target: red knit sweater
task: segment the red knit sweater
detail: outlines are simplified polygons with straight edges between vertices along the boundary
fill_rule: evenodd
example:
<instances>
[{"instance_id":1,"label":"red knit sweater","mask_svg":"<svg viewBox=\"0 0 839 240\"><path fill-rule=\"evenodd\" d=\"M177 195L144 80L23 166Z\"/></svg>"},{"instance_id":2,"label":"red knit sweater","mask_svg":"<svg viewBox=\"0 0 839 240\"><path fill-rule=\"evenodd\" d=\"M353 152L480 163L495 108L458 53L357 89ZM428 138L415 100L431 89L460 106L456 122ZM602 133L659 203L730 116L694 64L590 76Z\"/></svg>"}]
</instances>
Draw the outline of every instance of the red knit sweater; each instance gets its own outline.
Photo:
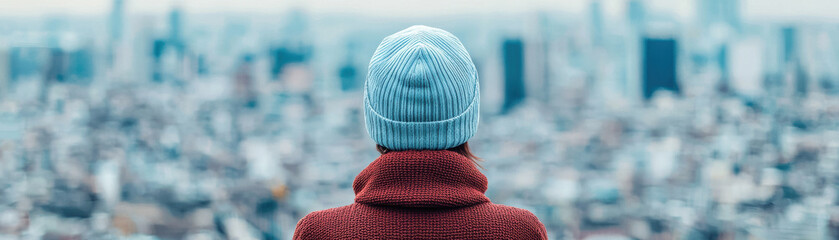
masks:
<instances>
[{"instance_id":1,"label":"red knit sweater","mask_svg":"<svg viewBox=\"0 0 839 240\"><path fill-rule=\"evenodd\" d=\"M452 151L402 151L386 153L373 162L356 177L353 186L356 195L355 204L311 213L299 221L293 239L309 240L316 239L547 239L545 227L533 214L525 210L491 203L484 193L487 188L487 180L470 160Z\"/></svg>"}]
</instances>

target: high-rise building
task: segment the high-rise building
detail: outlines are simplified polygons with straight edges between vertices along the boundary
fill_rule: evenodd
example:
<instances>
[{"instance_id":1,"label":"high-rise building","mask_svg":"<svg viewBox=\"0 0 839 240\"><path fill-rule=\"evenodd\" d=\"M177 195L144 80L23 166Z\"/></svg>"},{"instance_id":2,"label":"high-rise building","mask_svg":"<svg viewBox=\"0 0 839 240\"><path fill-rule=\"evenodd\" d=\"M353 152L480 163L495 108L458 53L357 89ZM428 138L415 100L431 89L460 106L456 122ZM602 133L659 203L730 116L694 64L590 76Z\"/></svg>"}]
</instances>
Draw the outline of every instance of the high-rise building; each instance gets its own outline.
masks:
<instances>
[{"instance_id":1,"label":"high-rise building","mask_svg":"<svg viewBox=\"0 0 839 240\"><path fill-rule=\"evenodd\" d=\"M152 76L152 80L155 82L163 82L163 73L161 63L164 52L166 48L166 41L161 39L157 39L152 42L152 72L151 70Z\"/></svg>"},{"instance_id":2,"label":"high-rise building","mask_svg":"<svg viewBox=\"0 0 839 240\"><path fill-rule=\"evenodd\" d=\"M628 0L626 8L626 15L628 19L630 31L625 34L620 44L621 60L621 64L619 72L621 73L620 80L621 93L627 100L636 101L641 99L641 69L642 63L637 60L641 59L642 42L638 40L645 29L647 18L643 0Z\"/></svg>"},{"instance_id":3,"label":"high-rise building","mask_svg":"<svg viewBox=\"0 0 839 240\"><path fill-rule=\"evenodd\" d=\"M270 53L271 63L271 75L272 79L277 79L283 72L286 65L293 63L304 63L308 61L313 49L309 36L308 21L308 15L300 9L294 9L288 12L285 23L281 29L281 42L272 48Z\"/></svg>"},{"instance_id":4,"label":"high-rise building","mask_svg":"<svg viewBox=\"0 0 839 240\"><path fill-rule=\"evenodd\" d=\"M186 71L189 59L186 53L187 45L183 33L183 21L182 10L176 7L172 9L169 15L168 22L169 31L168 36L154 39L151 45L152 61L152 80L155 82L162 82L170 80L181 81L189 74Z\"/></svg>"},{"instance_id":5,"label":"high-rise building","mask_svg":"<svg viewBox=\"0 0 839 240\"><path fill-rule=\"evenodd\" d=\"M169 40L173 42L180 42L182 38L182 13L180 9L175 8L170 12L169 19Z\"/></svg>"},{"instance_id":6,"label":"high-rise building","mask_svg":"<svg viewBox=\"0 0 839 240\"><path fill-rule=\"evenodd\" d=\"M73 83L82 84L89 84L92 79L94 75L94 61L93 50L89 47L85 47L69 52L68 57L68 67L67 71L68 76Z\"/></svg>"},{"instance_id":7,"label":"high-rise building","mask_svg":"<svg viewBox=\"0 0 839 240\"><path fill-rule=\"evenodd\" d=\"M726 63L728 71L729 81L732 90L740 94L753 96L758 94L763 93L764 65L764 60L763 42L759 39L747 39L733 42L727 52L727 59Z\"/></svg>"},{"instance_id":8,"label":"high-rise building","mask_svg":"<svg viewBox=\"0 0 839 240\"><path fill-rule=\"evenodd\" d=\"M797 62L794 67L795 91L795 96L800 97L806 97L809 91L810 85L810 77L803 67L801 62Z\"/></svg>"},{"instance_id":9,"label":"high-rise building","mask_svg":"<svg viewBox=\"0 0 839 240\"><path fill-rule=\"evenodd\" d=\"M110 16L109 28L110 39L111 43L118 41L121 39L123 33L124 17L124 0L114 0Z\"/></svg>"},{"instance_id":10,"label":"high-rise building","mask_svg":"<svg viewBox=\"0 0 839 240\"><path fill-rule=\"evenodd\" d=\"M504 98L501 112L506 113L520 103L526 96L524 78L524 47L523 42L519 39L509 39L503 42L502 49L504 69Z\"/></svg>"},{"instance_id":11,"label":"high-rise building","mask_svg":"<svg viewBox=\"0 0 839 240\"><path fill-rule=\"evenodd\" d=\"M717 66L720 71L720 78L718 84L719 90L722 92L729 92L731 85L730 81L729 60L730 56L729 51L729 47L725 44L721 44L716 52L716 60Z\"/></svg>"},{"instance_id":12,"label":"high-rise building","mask_svg":"<svg viewBox=\"0 0 839 240\"><path fill-rule=\"evenodd\" d=\"M590 24L591 30L590 28L592 40L596 45L602 44L603 38L603 20L602 5L599 0L595 0L591 2L589 12L590 10Z\"/></svg>"},{"instance_id":13,"label":"high-rise building","mask_svg":"<svg viewBox=\"0 0 839 240\"><path fill-rule=\"evenodd\" d=\"M781 31L782 42L783 50L783 63L788 64L795 62L797 58L798 51L796 38L798 33L794 27L784 27Z\"/></svg>"},{"instance_id":14,"label":"high-rise building","mask_svg":"<svg viewBox=\"0 0 839 240\"><path fill-rule=\"evenodd\" d=\"M671 39L645 38L643 41L643 71L642 75L643 83L643 95L645 99L650 99L657 90L669 90L680 94L680 88L677 79L677 39Z\"/></svg>"},{"instance_id":15,"label":"high-rise building","mask_svg":"<svg viewBox=\"0 0 839 240\"><path fill-rule=\"evenodd\" d=\"M18 115L6 113L0 113L0 140L18 140L22 138L24 134L25 124L24 120ZM4 97L2 94L0 97Z\"/></svg>"},{"instance_id":16,"label":"high-rise building","mask_svg":"<svg viewBox=\"0 0 839 240\"><path fill-rule=\"evenodd\" d=\"M122 37L123 32L124 20L124 0L114 0L112 8L109 19L109 34L107 54L107 64L112 65L114 64L118 50L115 48L117 48Z\"/></svg>"},{"instance_id":17,"label":"high-rise building","mask_svg":"<svg viewBox=\"0 0 839 240\"><path fill-rule=\"evenodd\" d=\"M802 97L806 96L809 88L809 83L810 75L805 70L801 58L801 47L799 47L799 33L797 29L792 26L781 28L782 60L782 71L785 72L787 76L790 76L787 81L783 84L786 89L793 89L794 96Z\"/></svg>"},{"instance_id":18,"label":"high-rise building","mask_svg":"<svg viewBox=\"0 0 839 240\"><path fill-rule=\"evenodd\" d=\"M740 0L700 0L698 3L699 17L700 21L704 26L708 26L716 24L724 24L729 26L734 29L740 29Z\"/></svg>"},{"instance_id":19,"label":"high-rise building","mask_svg":"<svg viewBox=\"0 0 839 240\"><path fill-rule=\"evenodd\" d=\"M169 19L169 34L167 43L168 47L174 48L175 52L180 59L185 54L186 44L183 33L183 21L182 10L179 8L175 8L170 12Z\"/></svg>"},{"instance_id":20,"label":"high-rise building","mask_svg":"<svg viewBox=\"0 0 839 240\"><path fill-rule=\"evenodd\" d=\"M249 55L244 55L237 68L234 78L234 96L241 106L248 108L255 108L258 106L257 95L255 87L255 80L253 74L253 56Z\"/></svg>"},{"instance_id":21,"label":"high-rise building","mask_svg":"<svg viewBox=\"0 0 839 240\"><path fill-rule=\"evenodd\" d=\"M272 49L270 53L271 63L271 73L272 79L277 79L279 75L281 75L286 65L293 63L301 63L307 60L310 53L310 49L306 48L300 48L278 47L279 48Z\"/></svg>"},{"instance_id":22,"label":"high-rise building","mask_svg":"<svg viewBox=\"0 0 839 240\"><path fill-rule=\"evenodd\" d=\"M4 98L8 92L11 75L10 69L11 65L9 59L8 49L0 48L0 99Z\"/></svg>"},{"instance_id":23,"label":"high-rise building","mask_svg":"<svg viewBox=\"0 0 839 240\"><path fill-rule=\"evenodd\" d=\"M342 67L341 67L339 71L340 85L342 91L351 91L357 89L359 86L357 72L356 68L352 62L348 62Z\"/></svg>"},{"instance_id":24,"label":"high-rise building","mask_svg":"<svg viewBox=\"0 0 839 240\"><path fill-rule=\"evenodd\" d=\"M630 23L634 28L639 29L643 27L645 17L645 13L643 4L641 0L629 0L627 4L627 15Z\"/></svg>"},{"instance_id":25,"label":"high-rise building","mask_svg":"<svg viewBox=\"0 0 839 240\"><path fill-rule=\"evenodd\" d=\"M10 82L13 84L23 77L39 74L45 66L42 56L47 55L48 49L46 48L22 47L13 47L9 49L9 62Z\"/></svg>"}]
</instances>

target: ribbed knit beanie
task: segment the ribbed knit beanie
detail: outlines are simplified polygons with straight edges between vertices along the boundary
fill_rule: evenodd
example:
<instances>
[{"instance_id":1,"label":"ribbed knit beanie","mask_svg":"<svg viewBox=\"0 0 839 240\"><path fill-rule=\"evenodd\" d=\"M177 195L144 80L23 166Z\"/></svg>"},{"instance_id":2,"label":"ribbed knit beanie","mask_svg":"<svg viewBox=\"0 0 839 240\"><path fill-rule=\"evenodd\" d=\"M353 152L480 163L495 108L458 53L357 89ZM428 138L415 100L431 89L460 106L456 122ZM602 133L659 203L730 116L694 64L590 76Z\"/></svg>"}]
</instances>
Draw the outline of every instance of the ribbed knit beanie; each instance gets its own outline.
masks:
<instances>
[{"instance_id":1,"label":"ribbed knit beanie","mask_svg":"<svg viewBox=\"0 0 839 240\"><path fill-rule=\"evenodd\" d=\"M480 97L477 71L469 55L458 38L445 30L419 25L410 27L387 37L380 43L371 60L364 90L365 121L368 133L375 142L391 150L435 150L452 148L464 143L476 133L479 120L479 105Z\"/></svg>"}]
</instances>

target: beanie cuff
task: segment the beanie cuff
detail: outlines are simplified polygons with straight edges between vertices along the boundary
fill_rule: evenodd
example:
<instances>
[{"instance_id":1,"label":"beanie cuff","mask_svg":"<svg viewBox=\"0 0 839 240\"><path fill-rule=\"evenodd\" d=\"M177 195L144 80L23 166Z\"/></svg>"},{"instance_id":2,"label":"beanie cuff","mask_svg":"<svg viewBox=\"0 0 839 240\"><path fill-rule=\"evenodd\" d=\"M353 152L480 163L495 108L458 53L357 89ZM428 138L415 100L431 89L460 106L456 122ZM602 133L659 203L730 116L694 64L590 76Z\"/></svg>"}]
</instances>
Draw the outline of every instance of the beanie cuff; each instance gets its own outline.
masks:
<instances>
[{"instance_id":1,"label":"beanie cuff","mask_svg":"<svg viewBox=\"0 0 839 240\"><path fill-rule=\"evenodd\" d=\"M389 119L381 115L374 110L368 100L366 94L364 99L366 128L371 138L378 144L394 151L407 150L439 150L452 148L460 145L466 142L476 133L479 121L480 98L479 87L476 83L475 90L476 94L471 103L462 113L454 117L444 120L428 122L406 122Z\"/></svg>"}]
</instances>

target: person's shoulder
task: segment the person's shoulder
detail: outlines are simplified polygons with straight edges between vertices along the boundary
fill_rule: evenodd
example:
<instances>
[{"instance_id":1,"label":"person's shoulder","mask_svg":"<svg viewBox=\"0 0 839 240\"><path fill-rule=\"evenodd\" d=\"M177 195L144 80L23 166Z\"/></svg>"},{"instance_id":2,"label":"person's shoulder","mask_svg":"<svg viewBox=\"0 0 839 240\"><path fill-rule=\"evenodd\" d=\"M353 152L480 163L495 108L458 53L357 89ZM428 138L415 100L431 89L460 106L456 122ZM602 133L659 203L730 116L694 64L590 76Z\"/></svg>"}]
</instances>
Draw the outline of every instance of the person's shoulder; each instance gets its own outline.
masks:
<instances>
[{"instance_id":1,"label":"person's shoulder","mask_svg":"<svg viewBox=\"0 0 839 240\"><path fill-rule=\"evenodd\" d=\"M489 206L495 214L494 215L504 220L510 229L514 229L517 231L512 231L509 233L519 237L524 237L518 239L547 239L546 229L539 219L531 212L525 209L518 208L499 204L491 204Z\"/></svg>"},{"instance_id":2,"label":"person's shoulder","mask_svg":"<svg viewBox=\"0 0 839 240\"><path fill-rule=\"evenodd\" d=\"M513 220L520 220L526 222L538 222L538 218L528 210L524 209L500 204L489 203L485 205L486 209L494 213L498 217L507 218Z\"/></svg>"},{"instance_id":3,"label":"person's shoulder","mask_svg":"<svg viewBox=\"0 0 839 240\"><path fill-rule=\"evenodd\" d=\"M354 206L356 204L353 204L349 205L322 210L316 211L310 213L305 217L318 218L333 218L342 215L348 214Z\"/></svg>"},{"instance_id":4,"label":"person's shoulder","mask_svg":"<svg viewBox=\"0 0 839 240\"><path fill-rule=\"evenodd\" d=\"M328 235L327 227L337 224L335 221L339 221L343 215L347 215L352 207L354 205L348 205L340 207L311 212L298 221L294 234L294 239L329 239Z\"/></svg>"},{"instance_id":5,"label":"person's shoulder","mask_svg":"<svg viewBox=\"0 0 839 240\"><path fill-rule=\"evenodd\" d=\"M302 224L316 224L324 222L338 219L342 216L349 214L350 211L353 205L344 206L322 210L311 212L304 217L298 222L298 226Z\"/></svg>"}]
</instances>

